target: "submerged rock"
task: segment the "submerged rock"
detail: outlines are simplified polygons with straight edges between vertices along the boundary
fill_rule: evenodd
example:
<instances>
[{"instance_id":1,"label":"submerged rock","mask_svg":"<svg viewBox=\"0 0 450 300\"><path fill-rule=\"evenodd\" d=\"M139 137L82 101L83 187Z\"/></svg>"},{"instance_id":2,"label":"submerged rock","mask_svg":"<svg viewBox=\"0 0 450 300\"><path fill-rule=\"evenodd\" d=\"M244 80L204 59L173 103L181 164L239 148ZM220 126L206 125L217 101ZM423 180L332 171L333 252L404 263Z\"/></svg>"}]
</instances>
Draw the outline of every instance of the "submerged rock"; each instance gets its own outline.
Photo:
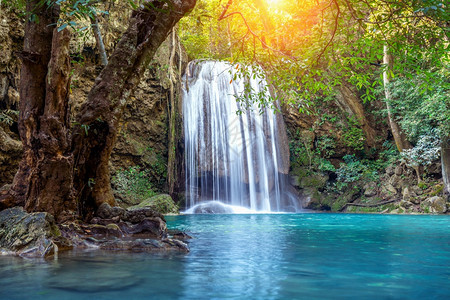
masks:
<instances>
[{"instance_id":1,"label":"submerged rock","mask_svg":"<svg viewBox=\"0 0 450 300\"><path fill-rule=\"evenodd\" d=\"M174 238L180 240L187 240L192 239L192 237L186 233L182 231L178 230L168 230L169 235L170 235Z\"/></svg>"},{"instance_id":2,"label":"submerged rock","mask_svg":"<svg viewBox=\"0 0 450 300\"><path fill-rule=\"evenodd\" d=\"M42 212L34 213L27 213L20 206L15 208L7 209L0 212L0 253L12 254L27 257L44 257L53 254L58 251L59 238L61 234L55 223L53 216L47 213Z\"/></svg>"},{"instance_id":3,"label":"submerged rock","mask_svg":"<svg viewBox=\"0 0 450 300\"><path fill-rule=\"evenodd\" d=\"M211 202L202 203L197 205L193 207L188 211L189 213L198 214L230 214L234 213L234 211L232 207L228 205L226 205L218 201L209 201Z\"/></svg>"},{"instance_id":4,"label":"submerged rock","mask_svg":"<svg viewBox=\"0 0 450 300\"><path fill-rule=\"evenodd\" d=\"M126 251L138 251L136 252L154 251L158 252L159 251L176 251L189 252L188 246L183 242L179 240L175 239L137 239L127 240L121 239L99 240L90 240L101 249L105 250Z\"/></svg>"},{"instance_id":5,"label":"submerged rock","mask_svg":"<svg viewBox=\"0 0 450 300\"><path fill-rule=\"evenodd\" d=\"M49 278L44 281L45 286L50 288L83 293L89 293L102 292L117 291L127 289L142 283L142 278L137 277L132 272L116 270L114 268L92 262L87 262L87 265L91 267L87 273L86 270L75 268L69 272L68 272L63 269L58 270Z\"/></svg>"}]
</instances>

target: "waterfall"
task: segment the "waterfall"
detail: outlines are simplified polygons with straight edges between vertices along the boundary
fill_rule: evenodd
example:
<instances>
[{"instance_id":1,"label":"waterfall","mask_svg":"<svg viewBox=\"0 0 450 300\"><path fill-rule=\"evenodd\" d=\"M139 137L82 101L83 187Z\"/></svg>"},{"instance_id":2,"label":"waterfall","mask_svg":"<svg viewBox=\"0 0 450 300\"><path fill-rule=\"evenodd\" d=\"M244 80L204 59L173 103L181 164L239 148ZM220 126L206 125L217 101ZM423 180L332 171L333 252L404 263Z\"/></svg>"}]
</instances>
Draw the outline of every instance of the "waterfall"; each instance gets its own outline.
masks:
<instances>
[{"instance_id":1,"label":"waterfall","mask_svg":"<svg viewBox=\"0 0 450 300\"><path fill-rule=\"evenodd\" d=\"M235 76L238 66L218 61L205 61L201 62L191 62L183 79L183 114L185 145L186 209L207 201L220 202L230 205L243 207L256 211L297 211L296 199L289 195L285 179L289 162L283 162L282 156L288 153L280 153L280 135L287 134L278 129L282 116L270 108L260 108L257 102L236 101L236 97L244 95L244 85L250 86L253 94L259 95L267 99L270 95L266 80L250 73L245 80ZM284 147L285 152L289 149Z\"/></svg>"}]
</instances>

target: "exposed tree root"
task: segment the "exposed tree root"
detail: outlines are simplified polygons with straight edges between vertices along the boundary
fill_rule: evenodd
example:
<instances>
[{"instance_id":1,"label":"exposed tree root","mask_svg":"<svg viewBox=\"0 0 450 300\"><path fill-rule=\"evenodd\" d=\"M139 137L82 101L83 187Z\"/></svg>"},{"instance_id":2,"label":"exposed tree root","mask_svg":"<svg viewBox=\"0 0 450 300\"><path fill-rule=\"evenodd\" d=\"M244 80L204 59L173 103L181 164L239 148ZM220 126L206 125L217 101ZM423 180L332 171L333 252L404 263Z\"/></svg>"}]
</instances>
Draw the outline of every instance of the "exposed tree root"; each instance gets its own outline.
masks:
<instances>
[{"instance_id":1,"label":"exposed tree root","mask_svg":"<svg viewBox=\"0 0 450 300\"><path fill-rule=\"evenodd\" d=\"M391 203L399 201L401 199L392 199L394 200L389 200L376 203L372 204L354 203L347 203L339 210L342 211L348 206L366 207L375 207Z\"/></svg>"}]
</instances>

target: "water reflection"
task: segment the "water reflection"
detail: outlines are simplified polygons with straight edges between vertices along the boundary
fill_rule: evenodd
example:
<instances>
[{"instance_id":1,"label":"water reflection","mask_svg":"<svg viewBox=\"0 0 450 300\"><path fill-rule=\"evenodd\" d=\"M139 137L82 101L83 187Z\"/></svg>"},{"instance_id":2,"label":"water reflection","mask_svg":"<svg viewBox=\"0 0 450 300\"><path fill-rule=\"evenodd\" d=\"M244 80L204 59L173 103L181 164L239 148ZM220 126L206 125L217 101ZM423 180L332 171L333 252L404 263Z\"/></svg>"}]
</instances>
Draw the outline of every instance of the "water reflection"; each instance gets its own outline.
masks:
<instances>
[{"instance_id":1,"label":"water reflection","mask_svg":"<svg viewBox=\"0 0 450 300\"><path fill-rule=\"evenodd\" d=\"M215 230L213 239L193 241L192 252L186 257L185 274L183 283L184 297L189 298L200 291L206 298L223 297L254 297L269 298L277 296L279 283L285 277L278 272L279 267L277 263L284 256L283 247L286 241L287 230L282 226L281 219L273 220L271 215L246 215L236 219L234 215L222 216L220 224L213 225ZM193 223L198 222L199 216L186 216L186 223L188 227L196 227ZM213 216L202 216L204 222ZM211 287L221 287L218 289L211 289ZM219 242L220 247L216 247Z\"/></svg>"}]
</instances>

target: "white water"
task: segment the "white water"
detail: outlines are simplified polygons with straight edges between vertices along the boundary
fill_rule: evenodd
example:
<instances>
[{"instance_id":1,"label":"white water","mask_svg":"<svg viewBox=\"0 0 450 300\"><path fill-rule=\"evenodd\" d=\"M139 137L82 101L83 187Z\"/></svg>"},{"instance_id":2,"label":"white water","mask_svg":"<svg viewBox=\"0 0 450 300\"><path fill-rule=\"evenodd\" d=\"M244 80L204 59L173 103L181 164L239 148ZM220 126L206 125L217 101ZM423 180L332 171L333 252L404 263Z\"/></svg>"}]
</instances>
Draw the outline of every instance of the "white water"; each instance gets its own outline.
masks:
<instances>
[{"instance_id":1,"label":"white water","mask_svg":"<svg viewBox=\"0 0 450 300\"><path fill-rule=\"evenodd\" d=\"M184 214L197 214L201 213L216 214L247 214L262 213L262 211L257 211L253 210L240 206L236 206L223 203L219 201L207 201L209 202L204 202L195 205L184 212Z\"/></svg>"},{"instance_id":2,"label":"white water","mask_svg":"<svg viewBox=\"0 0 450 300\"><path fill-rule=\"evenodd\" d=\"M186 209L207 201L220 201L228 205L246 208L252 211L283 211L289 206L289 210L296 210L297 206L283 190L284 183L279 172L281 161L278 144L277 118L282 114L275 114L272 109L263 108L261 113L257 103L253 103L251 109L244 109L244 104L236 101L236 97L244 92L244 79L232 78L237 68L224 61L191 62L184 80L183 107L185 146L186 180ZM251 77L248 82L254 93L260 94L266 97L270 96L265 79ZM243 114L236 114L240 109Z\"/></svg>"}]
</instances>

